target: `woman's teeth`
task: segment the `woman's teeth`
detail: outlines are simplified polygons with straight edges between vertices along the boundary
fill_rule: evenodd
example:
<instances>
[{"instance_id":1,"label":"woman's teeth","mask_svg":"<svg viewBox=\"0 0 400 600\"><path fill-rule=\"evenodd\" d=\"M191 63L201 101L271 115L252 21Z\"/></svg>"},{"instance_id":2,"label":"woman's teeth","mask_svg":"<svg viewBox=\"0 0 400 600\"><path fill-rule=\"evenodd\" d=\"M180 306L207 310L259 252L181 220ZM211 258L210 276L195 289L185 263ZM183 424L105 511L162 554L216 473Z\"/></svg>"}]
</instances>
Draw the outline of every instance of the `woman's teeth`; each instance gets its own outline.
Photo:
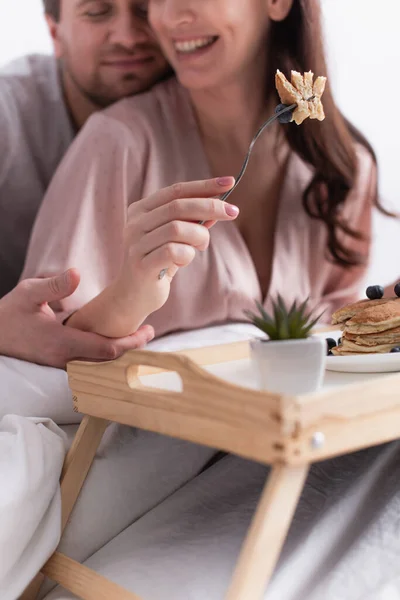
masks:
<instances>
[{"instance_id":1,"label":"woman's teeth","mask_svg":"<svg viewBox=\"0 0 400 600\"><path fill-rule=\"evenodd\" d=\"M199 49L207 46L212 44L216 39L215 37L202 37L204 38L193 39L193 40L178 42L177 40L174 44L176 51L180 53L189 53L194 52Z\"/></svg>"}]
</instances>

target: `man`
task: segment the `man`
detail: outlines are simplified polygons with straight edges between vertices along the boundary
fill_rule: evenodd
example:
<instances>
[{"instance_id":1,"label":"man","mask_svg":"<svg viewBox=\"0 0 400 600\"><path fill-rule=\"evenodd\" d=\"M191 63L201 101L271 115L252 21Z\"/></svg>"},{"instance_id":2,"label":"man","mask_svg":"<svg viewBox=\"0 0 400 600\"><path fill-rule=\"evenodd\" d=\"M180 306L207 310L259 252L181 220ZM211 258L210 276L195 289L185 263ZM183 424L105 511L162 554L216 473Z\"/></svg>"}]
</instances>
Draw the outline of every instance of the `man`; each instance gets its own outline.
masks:
<instances>
[{"instance_id":1,"label":"man","mask_svg":"<svg viewBox=\"0 0 400 600\"><path fill-rule=\"evenodd\" d=\"M109 340L80 332L68 331L55 321L46 303L70 295L79 283L79 274L72 272L48 280L32 281L16 286L23 267L31 230L41 202L53 175L74 137L92 113L128 96L145 91L169 74L170 70L156 43L148 24L142 0L44 0L45 12L56 56L28 56L13 62L0 72L0 298L11 292L10 296L0 300L0 353L59 367L74 358L113 358L125 350L146 343L152 336L152 330L147 328L125 340Z\"/></svg>"}]
</instances>

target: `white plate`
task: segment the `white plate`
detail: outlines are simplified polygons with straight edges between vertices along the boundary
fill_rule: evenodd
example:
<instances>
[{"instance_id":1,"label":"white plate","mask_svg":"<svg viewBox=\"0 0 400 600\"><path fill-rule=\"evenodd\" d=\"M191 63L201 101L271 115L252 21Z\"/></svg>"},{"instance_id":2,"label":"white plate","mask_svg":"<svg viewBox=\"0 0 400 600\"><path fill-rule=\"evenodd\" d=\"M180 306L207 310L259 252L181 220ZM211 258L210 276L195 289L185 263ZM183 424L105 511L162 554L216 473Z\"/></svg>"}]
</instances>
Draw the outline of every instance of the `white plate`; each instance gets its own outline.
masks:
<instances>
[{"instance_id":1,"label":"white plate","mask_svg":"<svg viewBox=\"0 0 400 600\"><path fill-rule=\"evenodd\" d=\"M359 373L377 373L400 372L400 353L386 353L384 354L373 354L349 356L328 356L326 362L326 369L332 371Z\"/></svg>"},{"instance_id":2,"label":"white plate","mask_svg":"<svg viewBox=\"0 0 400 600\"><path fill-rule=\"evenodd\" d=\"M348 356L328 356L326 362L326 370L339 372L358 373L379 373L400 372L400 353L385 353L383 354L371 354ZM326 333L326 337L331 337L337 340L343 333L339 331Z\"/></svg>"}]
</instances>

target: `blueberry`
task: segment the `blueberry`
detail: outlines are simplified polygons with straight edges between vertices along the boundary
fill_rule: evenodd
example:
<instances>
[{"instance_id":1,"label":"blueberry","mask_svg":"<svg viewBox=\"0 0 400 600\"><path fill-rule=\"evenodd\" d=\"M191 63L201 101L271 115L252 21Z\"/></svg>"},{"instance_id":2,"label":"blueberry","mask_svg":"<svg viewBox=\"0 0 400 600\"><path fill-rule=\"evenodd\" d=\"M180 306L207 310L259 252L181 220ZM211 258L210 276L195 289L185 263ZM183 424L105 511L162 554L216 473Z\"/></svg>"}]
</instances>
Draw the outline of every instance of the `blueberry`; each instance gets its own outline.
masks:
<instances>
[{"instance_id":1,"label":"blueberry","mask_svg":"<svg viewBox=\"0 0 400 600\"><path fill-rule=\"evenodd\" d=\"M329 350L327 354L329 356L334 356L333 352L330 350Z\"/></svg>"},{"instance_id":2,"label":"blueberry","mask_svg":"<svg viewBox=\"0 0 400 600\"><path fill-rule=\"evenodd\" d=\"M335 340L332 338L326 338L327 348L328 352L329 351L334 347L337 345Z\"/></svg>"},{"instance_id":3,"label":"blueberry","mask_svg":"<svg viewBox=\"0 0 400 600\"><path fill-rule=\"evenodd\" d=\"M289 110L291 111L287 111L278 117L278 121L282 124L286 124L291 122L292 120L293 110ZM280 104L275 108L275 113L278 113L289 106L290 105Z\"/></svg>"},{"instance_id":4,"label":"blueberry","mask_svg":"<svg viewBox=\"0 0 400 600\"><path fill-rule=\"evenodd\" d=\"M337 346L338 344L338 346L342 344L342 338L340 338L342 337L338 338Z\"/></svg>"},{"instance_id":5,"label":"blueberry","mask_svg":"<svg viewBox=\"0 0 400 600\"><path fill-rule=\"evenodd\" d=\"M398 282L394 288L394 293L395 291L396 296L400 297L400 282L399 284Z\"/></svg>"},{"instance_id":6,"label":"blueberry","mask_svg":"<svg viewBox=\"0 0 400 600\"><path fill-rule=\"evenodd\" d=\"M400 351L400 347L395 347L391 349L390 352L391 353L399 353Z\"/></svg>"},{"instance_id":7,"label":"blueberry","mask_svg":"<svg viewBox=\"0 0 400 600\"><path fill-rule=\"evenodd\" d=\"M384 290L382 286L376 285L374 286L369 286L366 291L366 296L367 294L368 299L373 300L380 299L382 298L384 294Z\"/></svg>"}]
</instances>

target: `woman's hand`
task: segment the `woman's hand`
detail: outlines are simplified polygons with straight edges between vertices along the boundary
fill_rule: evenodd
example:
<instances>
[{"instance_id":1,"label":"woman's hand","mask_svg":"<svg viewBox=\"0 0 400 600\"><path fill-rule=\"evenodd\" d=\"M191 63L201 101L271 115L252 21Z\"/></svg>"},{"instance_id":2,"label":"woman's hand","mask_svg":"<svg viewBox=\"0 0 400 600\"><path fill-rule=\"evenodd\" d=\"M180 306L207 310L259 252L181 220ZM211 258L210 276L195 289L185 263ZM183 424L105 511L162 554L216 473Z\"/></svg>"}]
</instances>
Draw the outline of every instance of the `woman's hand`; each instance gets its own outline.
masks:
<instances>
[{"instance_id":1,"label":"woman's hand","mask_svg":"<svg viewBox=\"0 0 400 600\"><path fill-rule=\"evenodd\" d=\"M166 301L169 295L171 281L179 268L187 266L193 261L197 251L203 251L207 249L210 239L209 228L217 221L235 219L239 212L237 207L223 202L215 197L226 192L233 187L235 181L233 177L215 179L177 184L159 191L144 199L131 205L128 212L128 221L125 232L125 259L121 274L116 284L120 298L129 297L130 307L134 299L136 308L142 307L144 318L162 306ZM166 276L160 280L159 273L166 268ZM199 222L206 222L201 226Z\"/></svg>"},{"instance_id":2,"label":"woman's hand","mask_svg":"<svg viewBox=\"0 0 400 600\"><path fill-rule=\"evenodd\" d=\"M128 220L124 234L125 255L121 271L116 280L95 298L71 316L66 325L71 327L94 332L113 338L120 338L136 332L148 315L162 307L168 298L171 282L178 269L189 265L195 257L196 250L203 251L208 247L210 237L209 229L217 220L234 220L239 212L237 208L214 197L224 193L234 186L234 178L228 177L209 180L177 184L159 191L146 198L131 205L128 211ZM167 269L166 276L160 279L159 274L163 269ZM199 225L200 220L206 225Z\"/></svg>"},{"instance_id":3,"label":"woman's hand","mask_svg":"<svg viewBox=\"0 0 400 600\"><path fill-rule=\"evenodd\" d=\"M238 208L215 198L231 189L235 182L233 177L222 178L175 184L131 205L128 211L128 218L124 234L124 259L121 271L114 282L95 298L71 316L67 323L68 326L95 332L108 337L117 338L124 337L135 332L149 315L163 306L168 298L172 280L179 268L189 266L196 254L196 250L203 251L207 249L210 239L209 228L217 221L232 221L240 213ZM160 279L159 274L163 269L167 269L166 276ZM206 225L198 225L201 220Z\"/></svg>"}]
</instances>

